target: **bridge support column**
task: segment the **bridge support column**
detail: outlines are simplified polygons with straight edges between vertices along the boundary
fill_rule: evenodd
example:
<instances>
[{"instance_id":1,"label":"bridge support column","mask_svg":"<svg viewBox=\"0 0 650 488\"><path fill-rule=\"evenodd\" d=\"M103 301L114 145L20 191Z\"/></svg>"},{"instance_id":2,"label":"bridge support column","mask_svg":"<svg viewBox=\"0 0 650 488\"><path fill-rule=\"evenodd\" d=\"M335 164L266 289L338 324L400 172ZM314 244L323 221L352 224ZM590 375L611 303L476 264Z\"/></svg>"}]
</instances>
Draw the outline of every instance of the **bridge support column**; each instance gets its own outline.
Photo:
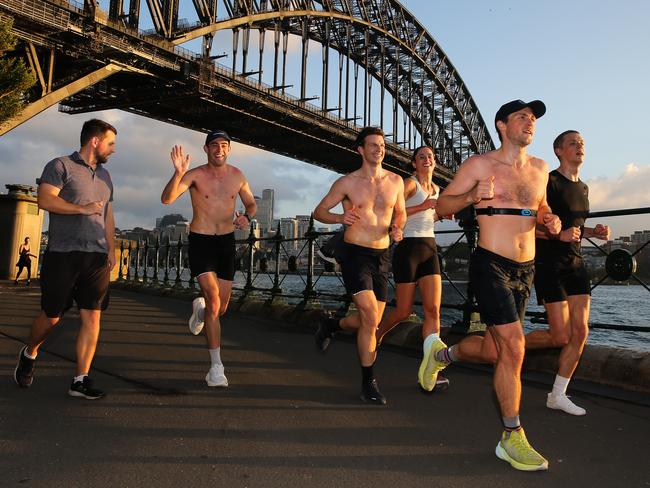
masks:
<instances>
[{"instance_id":1,"label":"bridge support column","mask_svg":"<svg viewBox=\"0 0 650 488\"><path fill-rule=\"evenodd\" d=\"M21 113L0 125L0 136L1 136L38 114L68 97L92 85L113 74L125 69L120 65L111 63L63 87L49 93L38 100L27 105Z\"/></svg>"}]
</instances>

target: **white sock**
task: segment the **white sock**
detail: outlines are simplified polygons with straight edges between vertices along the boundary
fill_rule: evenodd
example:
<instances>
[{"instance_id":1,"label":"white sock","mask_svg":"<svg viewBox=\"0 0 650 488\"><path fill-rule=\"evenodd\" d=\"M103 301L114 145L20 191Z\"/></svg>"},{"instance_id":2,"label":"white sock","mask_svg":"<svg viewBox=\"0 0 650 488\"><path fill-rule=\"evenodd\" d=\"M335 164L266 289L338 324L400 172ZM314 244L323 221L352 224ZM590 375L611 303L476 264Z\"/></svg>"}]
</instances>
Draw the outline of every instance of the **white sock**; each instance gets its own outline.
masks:
<instances>
[{"instance_id":1,"label":"white sock","mask_svg":"<svg viewBox=\"0 0 650 488\"><path fill-rule=\"evenodd\" d=\"M566 395L566 391L570 380L570 378L566 378L559 375L556 375L552 391L553 396Z\"/></svg>"},{"instance_id":2,"label":"white sock","mask_svg":"<svg viewBox=\"0 0 650 488\"><path fill-rule=\"evenodd\" d=\"M220 354L220 347L213 349L209 349L209 351L211 359L212 366L218 365L222 365Z\"/></svg>"},{"instance_id":3,"label":"white sock","mask_svg":"<svg viewBox=\"0 0 650 488\"><path fill-rule=\"evenodd\" d=\"M83 382L84 378L88 376L88 375L89 374L85 373L74 377L73 382Z\"/></svg>"},{"instance_id":4,"label":"white sock","mask_svg":"<svg viewBox=\"0 0 650 488\"><path fill-rule=\"evenodd\" d=\"M439 339L439 334L437 333L432 333L425 338L423 342L423 351L424 355L428 354L428 353L431 349L432 344L438 339Z\"/></svg>"}]
</instances>

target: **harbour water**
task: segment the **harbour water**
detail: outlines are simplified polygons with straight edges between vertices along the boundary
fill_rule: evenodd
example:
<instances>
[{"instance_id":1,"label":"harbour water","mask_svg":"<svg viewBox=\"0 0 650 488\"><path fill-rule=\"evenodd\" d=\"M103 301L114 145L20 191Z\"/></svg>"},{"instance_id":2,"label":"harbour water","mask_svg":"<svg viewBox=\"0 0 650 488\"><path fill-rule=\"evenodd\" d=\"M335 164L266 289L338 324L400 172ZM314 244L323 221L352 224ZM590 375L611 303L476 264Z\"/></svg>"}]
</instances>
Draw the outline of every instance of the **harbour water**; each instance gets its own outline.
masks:
<instances>
[{"instance_id":1,"label":"harbour water","mask_svg":"<svg viewBox=\"0 0 650 488\"><path fill-rule=\"evenodd\" d=\"M590 320L590 324L609 324L641 327L650 325L650 292L641 286L623 286L599 285L593 290ZM644 332L592 329L587 344L602 345L640 351L650 351L650 332ZM343 284L337 276L322 276L316 281L315 289L320 292L339 294L343 293ZM305 288L305 276L287 275L281 285L283 293L299 295ZM450 283L443 283L442 303L457 304L462 303L463 299ZM461 318L461 311L444 308L440 311L443 325L450 325ZM272 288L271 275L258 274L253 285L262 288ZM533 291L527 311L543 312L543 307L537 305L536 297ZM524 326L525 330L546 327L546 324L532 324L527 316ZM244 287L245 277L238 272L235 278L235 287ZM466 282L455 283L462 293L466 293ZM300 300L295 298L288 301L294 303ZM416 307L415 312L421 316L421 311Z\"/></svg>"}]
</instances>

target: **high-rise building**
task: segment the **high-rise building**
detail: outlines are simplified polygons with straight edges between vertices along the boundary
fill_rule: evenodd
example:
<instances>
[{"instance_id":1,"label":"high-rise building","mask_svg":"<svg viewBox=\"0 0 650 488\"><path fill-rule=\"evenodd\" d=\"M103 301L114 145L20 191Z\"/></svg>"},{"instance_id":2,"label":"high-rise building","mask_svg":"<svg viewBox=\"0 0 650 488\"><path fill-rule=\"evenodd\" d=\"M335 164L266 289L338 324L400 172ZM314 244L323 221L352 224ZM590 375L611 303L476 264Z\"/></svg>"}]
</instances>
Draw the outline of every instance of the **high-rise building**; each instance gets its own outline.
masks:
<instances>
[{"instance_id":1,"label":"high-rise building","mask_svg":"<svg viewBox=\"0 0 650 488\"><path fill-rule=\"evenodd\" d=\"M298 223L296 219L288 217L286 218L280 218L280 226L281 234L284 239L293 239L298 237ZM296 241L292 241L285 244L287 249L295 250L298 248L298 244Z\"/></svg>"},{"instance_id":2,"label":"high-rise building","mask_svg":"<svg viewBox=\"0 0 650 488\"><path fill-rule=\"evenodd\" d=\"M302 238L304 237L309 228L310 219L310 215L296 215L297 227L297 237Z\"/></svg>"},{"instance_id":3,"label":"high-rise building","mask_svg":"<svg viewBox=\"0 0 650 488\"><path fill-rule=\"evenodd\" d=\"M255 197L257 208L256 218L262 232L266 232L273 228L274 200L274 189L264 189L261 198Z\"/></svg>"}]
</instances>

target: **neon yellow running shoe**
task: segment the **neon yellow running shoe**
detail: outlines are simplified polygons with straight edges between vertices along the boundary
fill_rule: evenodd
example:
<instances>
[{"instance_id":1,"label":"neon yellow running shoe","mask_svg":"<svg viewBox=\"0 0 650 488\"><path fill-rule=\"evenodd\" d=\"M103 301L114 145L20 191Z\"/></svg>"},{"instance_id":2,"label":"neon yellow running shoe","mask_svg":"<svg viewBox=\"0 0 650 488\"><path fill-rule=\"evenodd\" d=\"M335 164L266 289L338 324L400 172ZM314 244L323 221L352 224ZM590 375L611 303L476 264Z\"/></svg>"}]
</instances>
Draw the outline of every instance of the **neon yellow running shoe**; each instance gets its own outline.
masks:
<instances>
[{"instance_id":1,"label":"neon yellow running shoe","mask_svg":"<svg viewBox=\"0 0 650 488\"><path fill-rule=\"evenodd\" d=\"M420 385L424 390L429 392L433 390L436 384L438 373L444 369L448 364L437 360L436 357L437 352L447 347L445 343L440 339L436 339L427 353L423 358L418 373L418 380Z\"/></svg>"},{"instance_id":2,"label":"neon yellow running shoe","mask_svg":"<svg viewBox=\"0 0 650 488\"><path fill-rule=\"evenodd\" d=\"M513 468L524 471L539 471L548 469L548 461L537 452L529 443L526 437L523 429L510 432L503 431L501 440L496 447L496 456L501 459L510 463Z\"/></svg>"}]
</instances>

